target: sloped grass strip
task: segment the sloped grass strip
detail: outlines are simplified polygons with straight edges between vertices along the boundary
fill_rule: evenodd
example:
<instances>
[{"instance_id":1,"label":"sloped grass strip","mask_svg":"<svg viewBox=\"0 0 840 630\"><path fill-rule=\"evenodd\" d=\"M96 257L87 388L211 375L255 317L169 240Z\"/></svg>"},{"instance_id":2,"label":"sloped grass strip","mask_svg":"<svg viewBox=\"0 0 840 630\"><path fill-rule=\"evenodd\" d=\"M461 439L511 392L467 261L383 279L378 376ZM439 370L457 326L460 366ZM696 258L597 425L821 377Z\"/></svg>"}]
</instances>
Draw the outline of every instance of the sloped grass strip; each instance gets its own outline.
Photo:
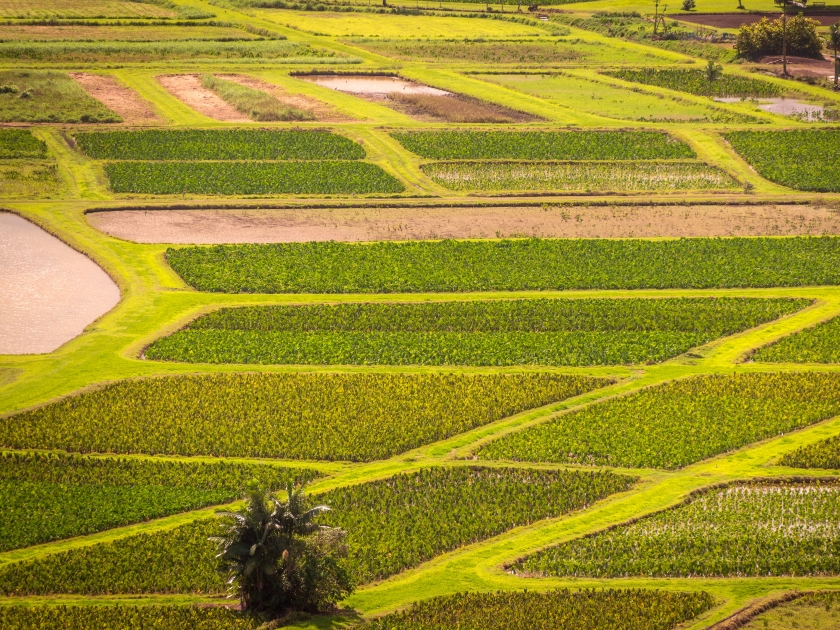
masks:
<instances>
[{"instance_id":1,"label":"sloped grass strip","mask_svg":"<svg viewBox=\"0 0 840 630\"><path fill-rule=\"evenodd\" d=\"M716 375L692 377L648 388L632 395L611 399L559 417L549 422L503 437L478 451L480 459L508 459L522 461L590 464L635 467L678 468L724 452L730 451L766 438L802 428L840 413L840 373L807 372L782 374L758 373L727 376Z\"/></svg>"},{"instance_id":2,"label":"sloped grass strip","mask_svg":"<svg viewBox=\"0 0 840 630\"><path fill-rule=\"evenodd\" d=\"M289 130L243 129L215 130L190 129L186 130L159 130L86 132L76 133L74 137L81 151L93 159L108 160L164 161L171 160L191 161L208 160L356 160L365 158L364 149L358 144L343 136L321 130Z\"/></svg>"},{"instance_id":3,"label":"sloped grass strip","mask_svg":"<svg viewBox=\"0 0 840 630\"><path fill-rule=\"evenodd\" d=\"M739 183L719 168L695 161L685 162L629 162L452 162L423 164L421 168L430 178L450 190L510 191L594 191L703 190L735 188Z\"/></svg>"},{"instance_id":4,"label":"sloped grass strip","mask_svg":"<svg viewBox=\"0 0 840 630\"><path fill-rule=\"evenodd\" d=\"M741 331L804 307L809 301L729 298L633 299L527 300L406 304L354 304L225 308L197 319L184 329L153 343L144 353L148 359L211 363L490 365L581 365L641 363L665 360L718 337Z\"/></svg>"},{"instance_id":5,"label":"sloped grass strip","mask_svg":"<svg viewBox=\"0 0 840 630\"><path fill-rule=\"evenodd\" d=\"M834 436L810 445L800 447L783 455L778 461L779 465L795 468L813 469L840 469L840 436Z\"/></svg>"},{"instance_id":6,"label":"sloped grass strip","mask_svg":"<svg viewBox=\"0 0 840 630\"><path fill-rule=\"evenodd\" d=\"M299 482L318 477L317 471L265 465L222 462L208 463L127 458L100 458L54 453L2 453L0 460L0 552L73 536L90 534L110 528L230 501L238 497L251 479L268 488L282 488L288 480Z\"/></svg>"},{"instance_id":7,"label":"sloped grass strip","mask_svg":"<svg viewBox=\"0 0 840 630\"><path fill-rule=\"evenodd\" d=\"M482 374L268 374L236 373L153 378L118 382L25 412L0 419L0 445L15 448L45 448L84 452L106 452L367 461L386 458L526 410L555 402L610 384L610 379L534 373L494 375Z\"/></svg>"},{"instance_id":8,"label":"sloped grass strip","mask_svg":"<svg viewBox=\"0 0 840 630\"><path fill-rule=\"evenodd\" d=\"M808 363L822 363L829 364L840 363L840 318L834 318L816 326L801 331L758 349L752 354L751 359L755 361L773 362Z\"/></svg>"},{"instance_id":9,"label":"sloped grass strip","mask_svg":"<svg viewBox=\"0 0 840 630\"><path fill-rule=\"evenodd\" d=\"M105 171L110 181L111 191L119 193L161 194L178 194L182 193L236 195L269 194L346 194L399 193L405 190L404 185L377 165L365 162L335 161L314 162L115 162L106 164Z\"/></svg>"},{"instance_id":10,"label":"sloped grass strip","mask_svg":"<svg viewBox=\"0 0 840 630\"><path fill-rule=\"evenodd\" d=\"M794 480L790 481L741 483L694 494L681 506L544 550L514 565L515 571L541 575L614 578L636 576L669 577L827 576L840 573L840 509L840 486L834 481Z\"/></svg>"},{"instance_id":11,"label":"sloped grass strip","mask_svg":"<svg viewBox=\"0 0 840 630\"><path fill-rule=\"evenodd\" d=\"M724 137L742 157L748 161L760 175L776 183L798 190L821 192L840 192L840 179L837 175L837 148L840 144L840 129L817 129L812 130L778 131L737 131L725 133Z\"/></svg>"},{"instance_id":12,"label":"sloped grass strip","mask_svg":"<svg viewBox=\"0 0 840 630\"><path fill-rule=\"evenodd\" d=\"M18 604L0 607L0 626L9 630L41 630L57 628L64 630L127 630L151 628L158 630L257 630L263 621L223 606L152 605L33 605Z\"/></svg>"},{"instance_id":13,"label":"sloped grass strip","mask_svg":"<svg viewBox=\"0 0 840 630\"><path fill-rule=\"evenodd\" d=\"M799 237L791 238L698 238L669 240L555 239L499 240L353 244L335 242L181 247L166 250L167 261L188 285L202 291L234 293L390 293L591 289L716 288L833 285L840 283L840 239L829 237Z\"/></svg>"},{"instance_id":14,"label":"sloped grass strip","mask_svg":"<svg viewBox=\"0 0 840 630\"><path fill-rule=\"evenodd\" d=\"M18 129L4 129L0 131L0 159L20 159L24 158L35 159L47 158L47 147L44 142L34 137L30 131Z\"/></svg>"},{"instance_id":15,"label":"sloped grass strip","mask_svg":"<svg viewBox=\"0 0 840 630\"><path fill-rule=\"evenodd\" d=\"M583 131L561 132L524 132L444 130L440 131L396 132L390 134L408 150L424 158L439 160L642 160L669 159L689 159L697 156L688 145L665 133L645 131Z\"/></svg>"},{"instance_id":16,"label":"sloped grass strip","mask_svg":"<svg viewBox=\"0 0 840 630\"><path fill-rule=\"evenodd\" d=\"M440 630L459 630L463 628L481 628L485 630L622 630L632 628L636 630L669 630L697 617L715 605L714 598L706 592L671 592L659 590L625 589L579 590L559 589L546 592L522 591L487 593L463 593L424 600L413 604L408 610L394 613L358 626L358 630L426 630L431 627Z\"/></svg>"},{"instance_id":17,"label":"sloped grass strip","mask_svg":"<svg viewBox=\"0 0 840 630\"><path fill-rule=\"evenodd\" d=\"M334 508L322 522L348 530L348 567L359 584L391 575L452 549L496 535L514 527L587 507L597 500L629 488L635 479L609 472L555 471L469 467L432 468L383 480L337 489L311 499ZM0 591L9 594L43 594L53 592L100 594L117 593L211 593L224 591L224 578L214 571L214 544L206 539L218 532L218 519L203 519L168 531L140 534L106 543L102 543L0 568Z\"/></svg>"}]
</instances>

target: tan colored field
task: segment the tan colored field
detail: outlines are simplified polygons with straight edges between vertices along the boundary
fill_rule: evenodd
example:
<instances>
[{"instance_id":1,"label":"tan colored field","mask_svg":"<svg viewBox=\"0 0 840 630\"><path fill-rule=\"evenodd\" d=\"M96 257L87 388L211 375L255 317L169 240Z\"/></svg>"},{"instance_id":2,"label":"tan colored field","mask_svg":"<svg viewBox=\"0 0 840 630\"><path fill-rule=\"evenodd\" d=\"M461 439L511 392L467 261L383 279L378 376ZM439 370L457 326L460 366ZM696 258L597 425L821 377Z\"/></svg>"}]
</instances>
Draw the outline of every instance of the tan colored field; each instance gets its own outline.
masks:
<instances>
[{"instance_id":1,"label":"tan colored field","mask_svg":"<svg viewBox=\"0 0 840 630\"><path fill-rule=\"evenodd\" d=\"M529 236L552 237L584 237L733 236L831 234L840 233L840 211L810 206L624 206L602 207L582 206L544 207L464 208L341 208L325 209L235 210L123 211L89 213L86 217L93 226L115 237L145 243L194 243L198 244L264 242L350 241Z\"/></svg>"},{"instance_id":2,"label":"tan colored field","mask_svg":"<svg viewBox=\"0 0 840 630\"><path fill-rule=\"evenodd\" d=\"M140 42L181 40L258 39L259 37L241 29L226 27L194 26L186 27L162 26L85 26L77 25L67 26L45 25L1 25L0 30L0 41L127 41Z\"/></svg>"},{"instance_id":3,"label":"tan colored field","mask_svg":"<svg viewBox=\"0 0 840 630\"><path fill-rule=\"evenodd\" d=\"M175 12L159 5L140 2L116 0L0 0L0 17L9 18L82 17L86 18L103 17L172 17Z\"/></svg>"},{"instance_id":4,"label":"tan colored field","mask_svg":"<svg viewBox=\"0 0 840 630\"><path fill-rule=\"evenodd\" d=\"M162 75L157 77L160 84L174 96L193 109L206 116L224 122L250 122L249 118L236 110L233 106L227 103L212 91L202 86L201 79L198 75L188 75Z\"/></svg>"},{"instance_id":5,"label":"tan colored field","mask_svg":"<svg viewBox=\"0 0 840 630\"><path fill-rule=\"evenodd\" d=\"M127 125L161 124L162 120L157 117L151 105L145 101L136 93L123 85L113 76L84 73L71 73L70 75L93 97L102 102L107 107L121 116Z\"/></svg>"}]
</instances>

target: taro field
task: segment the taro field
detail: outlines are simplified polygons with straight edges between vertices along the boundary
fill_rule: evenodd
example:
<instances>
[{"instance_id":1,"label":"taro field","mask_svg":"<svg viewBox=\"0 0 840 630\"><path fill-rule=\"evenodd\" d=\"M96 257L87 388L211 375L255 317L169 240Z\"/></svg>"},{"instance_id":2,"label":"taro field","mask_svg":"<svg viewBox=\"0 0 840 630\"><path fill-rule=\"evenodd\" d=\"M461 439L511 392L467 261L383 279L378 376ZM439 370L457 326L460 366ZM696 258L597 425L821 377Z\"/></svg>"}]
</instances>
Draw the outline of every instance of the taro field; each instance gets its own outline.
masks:
<instances>
[{"instance_id":1,"label":"taro field","mask_svg":"<svg viewBox=\"0 0 840 630\"><path fill-rule=\"evenodd\" d=\"M840 4L800 8L784 64L777 4L761 0L740 9L712 0L668 6L666 20L652 2L555 1L530 7L490 2L193 0L0 0L0 494L0 628L14 630L678 630L836 627L840 579L840 92L835 89L830 25L840 19ZM261 493L316 513L317 531L300 524L298 547L260 573L291 587L301 574L318 598L286 605L281 616L241 607L217 556L224 523ZM248 558L260 558L278 530L246 544ZM344 579L342 588L320 580L329 572Z\"/></svg>"}]
</instances>

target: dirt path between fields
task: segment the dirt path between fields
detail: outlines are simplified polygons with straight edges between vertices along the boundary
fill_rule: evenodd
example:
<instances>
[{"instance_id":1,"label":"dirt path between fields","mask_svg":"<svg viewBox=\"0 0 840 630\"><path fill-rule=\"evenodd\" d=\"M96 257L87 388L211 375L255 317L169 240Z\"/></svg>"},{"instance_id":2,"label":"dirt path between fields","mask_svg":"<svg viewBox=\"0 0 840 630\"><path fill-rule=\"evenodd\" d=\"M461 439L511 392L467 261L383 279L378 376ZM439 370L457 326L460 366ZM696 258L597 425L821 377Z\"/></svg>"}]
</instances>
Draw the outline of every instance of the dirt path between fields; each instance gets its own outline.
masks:
<instances>
[{"instance_id":1,"label":"dirt path between fields","mask_svg":"<svg viewBox=\"0 0 840 630\"><path fill-rule=\"evenodd\" d=\"M155 113L150 103L146 102L134 91L120 83L115 76L83 73L70 73L71 77L77 81L91 96L122 117L125 125L157 125L163 122Z\"/></svg>"},{"instance_id":2,"label":"dirt path between fields","mask_svg":"<svg viewBox=\"0 0 840 630\"><path fill-rule=\"evenodd\" d=\"M351 241L497 237L578 237L585 238L713 236L813 235L840 233L840 209L805 206L712 206L616 206L610 207L568 206L484 208L355 208L256 210L138 210L89 213L86 217L93 226L115 237L143 243L182 243L186 244L299 242L332 240Z\"/></svg>"},{"instance_id":3,"label":"dirt path between fields","mask_svg":"<svg viewBox=\"0 0 840 630\"><path fill-rule=\"evenodd\" d=\"M218 78L231 81L250 88L263 91L269 94L285 105L309 112L320 122L348 122L354 119L337 112L328 105L316 99L300 94L293 94L288 92L280 86L274 85L253 77L241 75L216 74Z\"/></svg>"},{"instance_id":4,"label":"dirt path between fields","mask_svg":"<svg viewBox=\"0 0 840 630\"><path fill-rule=\"evenodd\" d=\"M188 106L206 116L224 122L251 122L250 118L241 113L222 99L212 91L202 86L199 75L193 74L182 74L180 75L158 75L157 80L165 89Z\"/></svg>"}]
</instances>

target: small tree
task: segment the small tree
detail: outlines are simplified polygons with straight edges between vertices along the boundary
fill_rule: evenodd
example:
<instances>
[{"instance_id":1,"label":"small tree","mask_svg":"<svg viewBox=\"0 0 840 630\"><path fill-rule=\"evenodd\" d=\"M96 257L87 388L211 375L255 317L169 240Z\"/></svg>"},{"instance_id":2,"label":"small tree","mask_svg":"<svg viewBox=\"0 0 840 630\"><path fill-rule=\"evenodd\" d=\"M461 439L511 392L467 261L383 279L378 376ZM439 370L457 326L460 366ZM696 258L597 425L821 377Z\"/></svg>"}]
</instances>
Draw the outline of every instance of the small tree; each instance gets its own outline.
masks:
<instances>
[{"instance_id":1,"label":"small tree","mask_svg":"<svg viewBox=\"0 0 840 630\"><path fill-rule=\"evenodd\" d=\"M695 0L683 0L682 5L682 9L685 11L690 11L695 9L696 8L696 4Z\"/></svg>"},{"instance_id":2,"label":"small tree","mask_svg":"<svg viewBox=\"0 0 840 630\"><path fill-rule=\"evenodd\" d=\"M303 486L296 488L289 482L286 501L280 501L262 489L252 485L246 491L244 508L237 512L222 512L224 534L210 539L218 544L220 569L227 577L231 593L239 598L243 610L258 613L273 620L293 611L317 612L328 610L352 591L352 584L348 573L339 560L347 553L343 531L315 523L318 516L329 510L327 506L309 507Z\"/></svg>"},{"instance_id":3,"label":"small tree","mask_svg":"<svg viewBox=\"0 0 840 630\"><path fill-rule=\"evenodd\" d=\"M838 49L840 49L840 21L837 22L829 27L828 42L829 46L833 49L834 73L834 88L838 90L838 81L840 73L840 58L838 58Z\"/></svg>"},{"instance_id":4,"label":"small tree","mask_svg":"<svg viewBox=\"0 0 840 630\"><path fill-rule=\"evenodd\" d=\"M710 95L714 93L713 84L723 75L723 67L711 60L709 60L705 69L705 74L709 84L709 91Z\"/></svg>"}]
</instances>

